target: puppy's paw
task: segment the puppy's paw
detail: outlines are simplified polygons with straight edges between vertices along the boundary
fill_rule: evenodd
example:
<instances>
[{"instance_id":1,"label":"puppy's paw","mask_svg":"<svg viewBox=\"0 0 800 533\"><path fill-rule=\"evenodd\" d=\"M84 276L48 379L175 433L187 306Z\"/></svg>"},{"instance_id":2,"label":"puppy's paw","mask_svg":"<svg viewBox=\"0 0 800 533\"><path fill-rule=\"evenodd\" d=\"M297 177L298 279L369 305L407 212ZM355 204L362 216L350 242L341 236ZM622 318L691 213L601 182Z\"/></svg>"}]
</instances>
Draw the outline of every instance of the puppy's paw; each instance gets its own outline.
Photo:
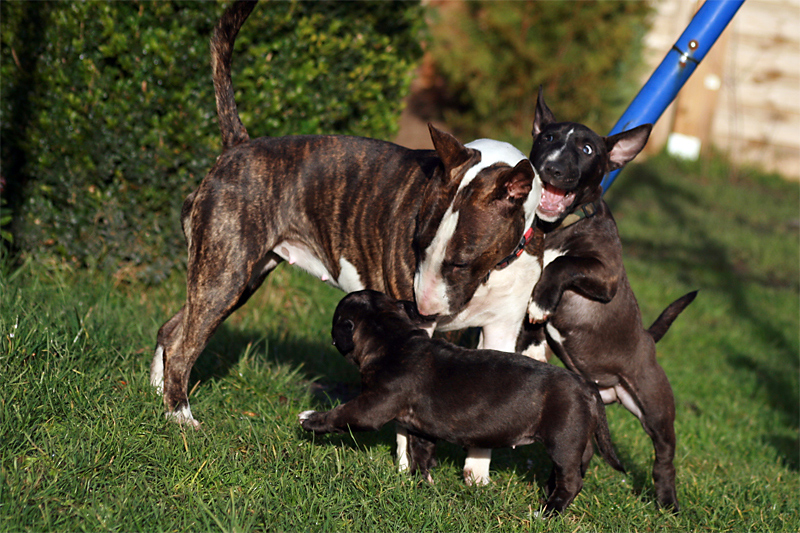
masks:
<instances>
[{"instance_id":1,"label":"puppy's paw","mask_svg":"<svg viewBox=\"0 0 800 533\"><path fill-rule=\"evenodd\" d=\"M532 359L543 362L547 363L548 361L547 346L546 342L543 342L539 344L532 344L522 352L522 354Z\"/></svg>"},{"instance_id":2,"label":"puppy's paw","mask_svg":"<svg viewBox=\"0 0 800 533\"><path fill-rule=\"evenodd\" d=\"M546 310L542 308L533 300L531 300L528 305L528 318L529 322L534 324L543 323L547 321L550 317L551 313Z\"/></svg>"},{"instance_id":3,"label":"puppy's paw","mask_svg":"<svg viewBox=\"0 0 800 533\"><path fill-rule=\"evenodd\" d=\"M301 423L306 420L310 418L317 411L311 410L301 412L298 416L299 420Z\"/></svg>"}]
</instances>

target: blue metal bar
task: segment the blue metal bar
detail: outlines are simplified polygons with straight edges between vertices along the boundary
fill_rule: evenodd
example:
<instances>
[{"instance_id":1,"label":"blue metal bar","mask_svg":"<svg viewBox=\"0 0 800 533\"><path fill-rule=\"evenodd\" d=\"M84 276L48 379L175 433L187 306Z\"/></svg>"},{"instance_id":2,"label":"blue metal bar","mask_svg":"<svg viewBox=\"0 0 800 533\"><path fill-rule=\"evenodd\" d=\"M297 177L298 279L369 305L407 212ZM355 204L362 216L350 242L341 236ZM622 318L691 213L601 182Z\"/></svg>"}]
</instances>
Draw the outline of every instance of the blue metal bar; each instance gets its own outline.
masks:
<instances>
[{"instance_id":1,"label":"blue metal bar","mask_svg":"<svg viewBox=\"0 0 800 533\"><path fill-rule=\"evenodd\" d=\"M680 90L713 45L744 2L744 0L707 0L697 12L682 34L642 88L609 134L612 135L646 123L655 123L675 98ZM602 183L604 194L621 170L616 170L605 177Z\"/></svg>"}]
</instances>

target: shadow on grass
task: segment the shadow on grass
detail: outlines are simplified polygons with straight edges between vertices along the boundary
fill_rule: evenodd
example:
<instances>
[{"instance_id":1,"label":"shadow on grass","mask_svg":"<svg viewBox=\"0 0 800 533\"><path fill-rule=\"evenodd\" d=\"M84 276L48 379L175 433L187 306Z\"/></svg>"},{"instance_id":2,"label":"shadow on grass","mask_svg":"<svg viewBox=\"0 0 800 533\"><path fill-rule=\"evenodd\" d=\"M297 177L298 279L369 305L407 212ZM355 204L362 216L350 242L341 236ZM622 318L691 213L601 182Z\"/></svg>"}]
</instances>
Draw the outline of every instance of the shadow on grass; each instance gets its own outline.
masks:
<instances>
[{"instance_id":1,"label":"shadow on grass","mask_svg":"<svg viewBox=\"0 0 800 533\"><path fill-rule=\"evenodd\" d=\"M680 180L671 180L662 169L667 168L662 159L661 165L639 165L628 169L624 186L614 189L609 202L613 209L616 204L635 204L638 198L651 198L663 212L669 214L669 224L679 232L692 235L692 245L676 246L674 240L665 239L655 232L652 239L631 239L621 235L625 254L647 257L649 261L668 265L680 281L690 286L696 283L692 277L701 273L714 284L716 289L729 297L735 320L749 323L763 341L778 355L778 359L768 364L732 344L726 346L727 362L732 368L755 376L772 409L780 413L787 427L796 429L800 415L800 400L796 383L800 367L797 355L796 337L789 338L785 329L775 326L757 307L746 287L749 283L796 292L800 290L795 272L753 272L747 265L733 256L734 250L719 238L725 228L698 218L697 213L723 213L727 207L713 204L715 196L706 192L702 194L694 192L693 188L704 185ZM775 448L789 468L798 470L798 441L772 435L765 437L765 443ZM753 233L765 233L773 227L757 227L743 219L743 215L735 215L737 223L748 223ZM773 221L785 226L790 234L798 237L793 220ZM730 206L734 210L747 210L753 206ZM740 177L733 172L732 180L737 181ZM705 287L700 286L700 299Z\"/></svg>"}]
</instances>

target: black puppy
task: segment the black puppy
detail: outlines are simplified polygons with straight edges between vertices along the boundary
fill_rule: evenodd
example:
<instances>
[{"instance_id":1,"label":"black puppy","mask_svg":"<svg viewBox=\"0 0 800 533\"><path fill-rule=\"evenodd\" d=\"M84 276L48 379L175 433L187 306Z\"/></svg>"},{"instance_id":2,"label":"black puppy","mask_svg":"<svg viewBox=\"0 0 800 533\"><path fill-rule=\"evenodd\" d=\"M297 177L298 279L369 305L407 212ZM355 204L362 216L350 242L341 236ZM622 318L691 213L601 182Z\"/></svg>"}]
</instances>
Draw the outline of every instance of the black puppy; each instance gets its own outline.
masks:
<instances>
[{"instance_id":1,"label":"black puppy","mask_svg":"<svg viewBox=\"0 0 800 533\"><path fill-rule=\"evenodd\" d=\"M557 122L545 103L540 90L533 127L534 140L530 160L545 185L537 215L541 227L545 232L544 270L533 292L528 311L530 323L518 342L517 350L537 359L545 360L545 341L566 366L598 385L605 403L620 402L640 420L655 448L653 476L657 499L660 505L678 511L673 460L675 451L674 419L675 415L674 397L666 375L656 360L655 342L664 335L674 319L694 298L697 293L690 293L672 303L647 331L643 328L639 309L623 265L621 242L615 222L607 205L601 198L601 181L605 173L622 167L634 158L646 144L651 128L649 124L609 137L601 137L585 126L570 122Z\"/></svg>"},{"instance_id":2,"label":"black puppy","mask_svg":"<svg viewBox=\"0 0 800 533\"><path fill-rule=\"evenodd\" d=\"M548 485L549 497L544 507L544 513L560 513L582 489L582 479L593 453L592 438L594 434L600 454L615 469L624 471L613 449L602 401L596 387L572 372L519 355L489 350L469 350L440 339L430 339L413 303L394 300L380 292L360 291L348 295L339 304L334 315L332 334L334 343L341 353L360 369L362 390L358 397L327 412L304 411L299 417L303 428L318 433L376 430L393 419L416 437L409 449L411 469L430 479L429 469L433 464L434 442L439 438L465 447L496 448L542 442L554 464Z\"/></svg>"}]
</instances>

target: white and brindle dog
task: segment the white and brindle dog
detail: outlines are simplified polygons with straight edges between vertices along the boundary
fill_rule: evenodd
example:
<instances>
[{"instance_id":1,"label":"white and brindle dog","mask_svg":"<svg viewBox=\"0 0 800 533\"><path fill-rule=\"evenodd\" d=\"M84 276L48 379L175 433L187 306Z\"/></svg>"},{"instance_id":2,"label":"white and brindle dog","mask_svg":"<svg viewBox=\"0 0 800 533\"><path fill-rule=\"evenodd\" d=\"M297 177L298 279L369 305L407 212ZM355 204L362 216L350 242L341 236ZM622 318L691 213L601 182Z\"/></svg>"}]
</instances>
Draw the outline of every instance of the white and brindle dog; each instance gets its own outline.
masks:
<instances>
[{"instance_id":1,"label":"white and brindle dog","mask_svg":"<svg viewBox=\"0 0 800 533\"><path fill-rule=\"evenodd\" d=\"M167 416L180 423L198 426L189 405L187 390L191 368L218 326L253 294L271 271L284 260L347 292L371 288L405 300L415 300L422 314L435 315L437 330L482 327L482 347L513 352L532 290L541 272L541 252L532 236L542 185L523 153L507 144L484 139L465 146L449 134L430 128L435 150L413 150L378 140L347 136L295 136L251 139L237 113L230 68L235 37L255 5L251 2L236 2L226 11L215 28L211 43L213 78L224 150L211 170L183 205L181 220L188 247L187 298L184 306L160 328L151 369L151 383L162 391ZM489 451L469 449L465 473L467 480L486 483L489 477ZM406 436L398 435L398 458L402 469L408 466Z\"/></svg>"}]
</instances>

